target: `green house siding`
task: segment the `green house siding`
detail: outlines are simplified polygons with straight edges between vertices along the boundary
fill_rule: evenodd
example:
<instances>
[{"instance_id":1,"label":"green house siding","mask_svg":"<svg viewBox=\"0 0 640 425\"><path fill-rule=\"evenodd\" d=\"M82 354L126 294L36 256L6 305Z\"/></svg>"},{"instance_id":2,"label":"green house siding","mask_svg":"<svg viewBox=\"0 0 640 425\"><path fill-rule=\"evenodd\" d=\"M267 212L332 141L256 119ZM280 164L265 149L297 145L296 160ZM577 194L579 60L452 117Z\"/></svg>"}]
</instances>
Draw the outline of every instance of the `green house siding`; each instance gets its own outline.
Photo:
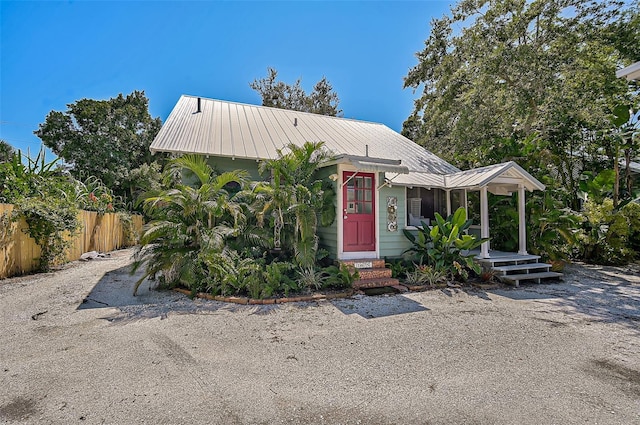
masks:
<instances>
[{"instance_id":1,"label":"green house siding","mask_svg":"<svg viewBox=\"0 0 640 425\"><path fill-rule=\"evenodd\" d=\"M379 201L379 226L378 230L379 246L379 257L397 257L401 256L403 252L411 246L410 242L405 237L402 230L406 225L406 221L407 213L406 209L407 205L405 197L405 188L398 186L391 187L386 186L378 191ZM388 197L397 197L397 231L390 231L388 228L388 218L387 205Z\"/></svg>"},{"instance_id":2,"label":"green house siding","mask_svg":"<svg viewBox=\"0 0 640 425\"><path fill-rule=\"evenodd\" d=\"M327 250L331 258L337 258L338 254L338 235L337 220L342 216L336 213L336 220L329 226L324 227L320 226L318 228L317 233L319 237L319 246ZM337 172L337 166L328 166L330 167L321 168L317 173L317 178L325 180L329 180L329 176ZM334 181L333 186L336 191L336 197L341 195L338 194L339 191L336 183ZM337 197L335 203L337 209Z\"/></svg>"},{"instance_id":3,"label":"green house siding","mask_svg":"<svg viewBox=\"0 0 640 425\"><path fill-rule=\"evenodd\" d=\"M258 171L259 162L255 160L243 159L235 159L223 157L211 157L207 159L210 166L211 166L220 173L238 170L246 170L249 174L251 179L257 181L265 180Z\"/></svg>"}]
</instances>

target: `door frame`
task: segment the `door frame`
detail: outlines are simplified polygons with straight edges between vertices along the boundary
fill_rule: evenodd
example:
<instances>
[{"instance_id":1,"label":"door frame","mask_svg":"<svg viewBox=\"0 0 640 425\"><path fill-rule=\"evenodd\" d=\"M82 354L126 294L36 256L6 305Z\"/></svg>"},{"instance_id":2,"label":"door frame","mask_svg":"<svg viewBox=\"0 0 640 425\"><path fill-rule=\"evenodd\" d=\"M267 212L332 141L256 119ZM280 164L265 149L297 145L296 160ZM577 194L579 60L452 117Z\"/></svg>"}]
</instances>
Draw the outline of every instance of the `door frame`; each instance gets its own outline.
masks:
<instances>
[{"instance_id":1,"label":"door frame","mask_svg":"<svg viewBox=\"0 0 640 425\"><path fill-rule=\"evenodd\" d=\"M380 173L367 171L358 170L349 164L337 164L337 170L338 178L336 182L337 202L337 213L336 217L337 221L337 255L339 260L362 259L372 259L379 258L379 214L378 209L379 203L379 196L378 181ZM343 216L344 204L343 187L344 179L343 181L344 172L358 172L358 171L374 174L374 200L373 205L375 240L375 247L373 251L364 251L344 252L344 235Z\"/></svg>"}]
</instances>

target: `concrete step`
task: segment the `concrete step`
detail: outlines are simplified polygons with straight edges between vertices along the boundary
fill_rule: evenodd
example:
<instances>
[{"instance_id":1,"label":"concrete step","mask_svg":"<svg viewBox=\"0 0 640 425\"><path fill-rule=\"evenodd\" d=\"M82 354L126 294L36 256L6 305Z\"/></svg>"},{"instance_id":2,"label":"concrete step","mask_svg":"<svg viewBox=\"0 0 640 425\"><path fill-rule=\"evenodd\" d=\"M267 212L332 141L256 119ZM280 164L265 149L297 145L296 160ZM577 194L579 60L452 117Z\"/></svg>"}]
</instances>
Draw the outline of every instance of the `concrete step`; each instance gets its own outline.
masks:
<instances>
[{"instance_id":1,"label":"concrete step","mask_svg":"<svg viewBox=\"0 0 640 425\"><path fill-rule=\"evenodd\" d=\"M508 275L496 276L501 280L506 282L515 283L516 286L519 286L519 282L522 281L534 280L539 284L541 279L561 278L563 275L562 273L552 272L540 272L538 273L532 273L513 275Z\"/></svg>"},{"instance_id":2,"label":"concrete step","mask_svg":"<svg viewBox=\"0 0 640 425\"><path fill-rule=\"evenodd\" d=\"M406 286L400 285L396 285L391 287L397 292L400 293L404 293L409 291L409 290Z\"/></svg>"},{"instance_id":3,"label":"concrete step","mask_svg":"<svg viewBox=\"0 0 640 425\"><path fill-rule=\"evenodd\" d=\"M358 269L378 269L385 268L385 259L357 259L355 260L340 260L340 263L352 266Z\"/></svg>"},{"instance_id":4,"label":"concrete step","mask_svg":"<svg viewBox=\"0 0 640 425\"><path fill-rule=\"evenodd\" d=\"M512 272L524 271L531 270L539 270L550 271L551 265L546 263L528 263L524 264L513 265L503 266L499 266L493 267L493 270L505 274Z\"/></svg>"},{"instance_id":5,"label":"concrete step","mask_svg":"<svg viewBox=\"0 0 640 425\"><path fill-rule=\"evenodd\" d=\"M379 278L392 278L392 270L384 268L376 268L374 269L358 269L359 277L360 280L367 280Z\"/></svg>"},{"instance_id":6,"label":"concrete step","mask_svg":"<svg viewBox=\"0 0 640 425\"><path fill-rule=\"evenodd\" d=\"M386 286L393 287L399 285L398 279L392 278L378 278L376 279L372 279L362 280L362 279L355 281L353 285L354 289L367 289L371 288L388 287Z\"/></svg>"}]
</instances>

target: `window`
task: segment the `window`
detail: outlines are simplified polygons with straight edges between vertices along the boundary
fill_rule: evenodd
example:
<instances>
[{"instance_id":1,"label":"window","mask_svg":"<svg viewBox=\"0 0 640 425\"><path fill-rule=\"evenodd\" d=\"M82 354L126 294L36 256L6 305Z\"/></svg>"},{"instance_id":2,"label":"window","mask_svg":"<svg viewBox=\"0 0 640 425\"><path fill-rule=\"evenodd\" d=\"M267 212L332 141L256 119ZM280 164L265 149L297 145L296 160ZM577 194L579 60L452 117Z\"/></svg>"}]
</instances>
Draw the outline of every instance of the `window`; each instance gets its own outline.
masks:
<instances>
[{"instance_id":1,"label":"window","mask_svg":"<svg viewBox=\"0 0 640 425\"><path fill-rule=\"evenodd\" d=\"M368 176L360 176L356 175L347 182L347 203L346 208L348 214L373 214L373 199L372 195L373 191L373 178Z\"/></svg>"},{"instance_id":2,"label":"window","mask_svg":"<svg viewBox=\"0 0 640 425\"><path fill-rule=\"evenodd\" d=\"M439 213L443 217L447 217L447 210L446 191L441 189L411 188L407 188L407 225L412 226L420 226L422 221L429 222L435 219L435 212ZM454 190L450 192L451 206L451 211L453 212L464 203L464 190Z\"/></svg>"}]
</instances>

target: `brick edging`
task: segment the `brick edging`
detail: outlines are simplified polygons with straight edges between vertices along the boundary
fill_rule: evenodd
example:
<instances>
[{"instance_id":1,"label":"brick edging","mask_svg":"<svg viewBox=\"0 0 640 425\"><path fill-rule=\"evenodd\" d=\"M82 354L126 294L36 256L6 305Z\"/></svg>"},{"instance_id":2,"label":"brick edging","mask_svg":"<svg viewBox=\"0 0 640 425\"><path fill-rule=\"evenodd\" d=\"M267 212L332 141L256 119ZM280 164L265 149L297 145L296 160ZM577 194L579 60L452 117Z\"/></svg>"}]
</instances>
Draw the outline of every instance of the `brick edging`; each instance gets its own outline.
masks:
<instances>
[{"instance_id":1,"label":"brick edging","mask_svg":"<svg viewBox=\"0 0 640 425\"><path fill-rule=\"evenodd\" d=\"M195 295L198 298L229 303L245 305L263 305L280 304L294 302L309 302L340 298L347 298L353 295L354 291L350 290L348 291L331 294L316 294L305 296L259 299L255 299L246 297L230 296L214 296L210 294L200 292ZM192 292L186 289L178 288L174 288L173 290L189 296L191 296Z\"/></svg>"}]
</instances>

